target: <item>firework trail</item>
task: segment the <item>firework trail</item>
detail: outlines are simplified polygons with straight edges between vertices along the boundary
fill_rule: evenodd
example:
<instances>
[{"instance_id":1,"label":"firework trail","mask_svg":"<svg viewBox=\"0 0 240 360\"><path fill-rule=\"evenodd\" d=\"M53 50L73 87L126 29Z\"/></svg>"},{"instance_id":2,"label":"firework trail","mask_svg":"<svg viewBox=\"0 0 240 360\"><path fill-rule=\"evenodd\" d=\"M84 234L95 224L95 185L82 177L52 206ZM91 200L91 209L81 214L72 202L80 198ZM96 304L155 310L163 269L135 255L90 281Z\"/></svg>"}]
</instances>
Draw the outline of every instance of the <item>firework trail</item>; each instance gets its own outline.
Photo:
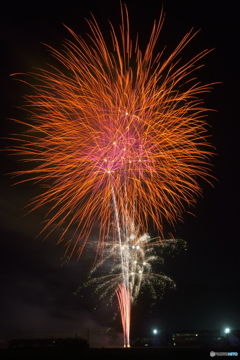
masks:
<instances>
[{"instance_id":1,"label":"firework trail","mask_svg":"<svg viewBox=\"0 0 240 360\"><path fill-rule=\"evenodd\" d=\"M43 194L33 200L31 210L45 205L49 207L43 231L47 230L47 235L59 228L64 228L58 242L64 241L70 229L76 229L71 238L67 240L66 250L70 256L76 251L80 257L94 224L99 224L99 234L100 244L108 239L110 233L115 230L115 241L122 243L129 232L127 223L129 218L140 226L143 233L148 231L149 218L161 234L164 217L170 224L181 218L185 206L195 205L195 197L202 193L197 178L209 179L209 159L213 151L207 141L205 116L207 111L200 96L211 89L211 84L203 85L191 74L200 67L199 61L210 51L205 50L182 65L178 55L196 34L190 30L167 59L163 61L163 52L154 54L155 47L163 22L163 13L154 25L148 44L144 52L140 50L137 39L133 44L130 35L128 13L124 4L121 8L122 21L119 38L115 29L111 24L112 48L108 49L107 45L95 19L88 21L91 33L87 42L68 28L75 41L66 40L62 53L49 47L52 54L65 69L36 70L31 75L35 80L33 87L34 94L26 96L29 122L22 122L30 128L21 138L18 134L18 143L11 151L20 156L23 161L38 164L34 169L19 171L14 175L26 175L27 179L42 183L45 187Z\"/></svg>"},{"instance_id":2,"label":"firework trail","mask_svg":"<svg viewBox=\"0 0 240 360\"><path fill-rule=\"evenodd\" d=\"M124 284L118 284L118 289L116 289L116 292L118 299L122 321L123 330L124 338L124 347L130 347L130 318L131 302L130 291L126 287Z\"/></svg>"}]
</instances>

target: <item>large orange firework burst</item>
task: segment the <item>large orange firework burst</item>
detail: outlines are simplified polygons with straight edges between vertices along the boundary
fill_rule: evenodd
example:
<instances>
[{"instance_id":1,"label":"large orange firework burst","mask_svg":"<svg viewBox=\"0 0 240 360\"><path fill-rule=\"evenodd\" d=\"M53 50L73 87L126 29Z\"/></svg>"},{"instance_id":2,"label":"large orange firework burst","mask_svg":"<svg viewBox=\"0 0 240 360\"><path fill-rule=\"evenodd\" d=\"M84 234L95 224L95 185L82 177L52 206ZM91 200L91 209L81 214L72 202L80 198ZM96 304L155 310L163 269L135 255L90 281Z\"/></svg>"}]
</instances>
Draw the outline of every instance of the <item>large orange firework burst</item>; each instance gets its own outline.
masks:
<instances>
[{"instance_id":1,"label":"large orange firework burst","mask_svg":"<svg viewBox=\"0 0 240 360\"><path fill-rule=\"evenodd\" d=\"M203 85L191 74L202 65L198 62L210 51L206 49L184 64L180 66L179 54L196 34L190 30L167 59L163 60L163 52L155 52L156 43L162 27L164 16L162 11L159 21L155 22L145 51L141 52L137 40L133 43L130 37L128 13L125 6L121 6L122 22L120 28L120 36L111 24L112 48L107 45L95 19L88 21L91 32L87 42L68 28L75 40L64 42L64 51L60 52L50 47L50 51L65 69L36 70L32 75L35 80L34 94L26 97L31 120L26 123L30 129L18 140L22 141L13 150L27 161L37 161L38 165L31 170L17 172L17 175L27 175L29 180L40 181L50 181L50 186L46 187L44 193L35 199L32 204L33 209L48 204L50 209L44 229L48 228L50 232L61 226L64 230L59 241L63 240L70 227L75 226L75 233L66 245L71 255L75 250L80 255L95 223L99 223L101 243L110 233L117 238L122 231L127 232L128 225L132 220L146 232L150 218L161 234L164 219L171 223L180 218L186 205L193 205L197 196L201 193L198 178L209 179L209 159L213 151L207 141L206 122L205 123L206 109L200 96L211 89L211 84Z\"/></svg>"}]
</instances>

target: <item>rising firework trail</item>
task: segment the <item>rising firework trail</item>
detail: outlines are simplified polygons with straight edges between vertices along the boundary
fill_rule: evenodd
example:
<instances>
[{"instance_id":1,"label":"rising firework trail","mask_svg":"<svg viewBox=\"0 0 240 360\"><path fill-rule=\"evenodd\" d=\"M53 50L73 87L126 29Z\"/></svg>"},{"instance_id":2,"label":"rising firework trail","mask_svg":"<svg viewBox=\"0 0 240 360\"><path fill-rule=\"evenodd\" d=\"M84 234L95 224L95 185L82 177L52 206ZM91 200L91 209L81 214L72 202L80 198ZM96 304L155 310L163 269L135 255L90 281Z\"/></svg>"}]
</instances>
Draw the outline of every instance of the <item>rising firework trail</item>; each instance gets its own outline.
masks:
<instances>
[{"instance_id":1,"label":"rising firework trail","mask_svg":"<svg viewBox=\"0 0 240 360\"><path fill-rule=\"evenodd\" d=\"M164 15L162 11L158 21L154 22L150 38L145 50L141 52L137 38L134 42L130 35L129 20L126 6L121 4L121 16L120 37L111 23L112 46L108 47L94 16L88 23L91 32L87 41L67 28L73 37L73 41L66 40L62 53L50 47L51 54L59 61L61 70L54 68L36 70L30 74L36 83L32 86L34 94L26 96L29 121L17 121L28 126L28 131L22 136L17 136L18 143L11 151L20 156L23 161L38 164L34 169L17 171L14 175L27 175L28 179L45 184L45 191L31 202L32 210L45 205L49 207L43 231L47 230L47 235L58 229L63 229L59 242L69 235L69 230L75 229L71 238L67 240L66 252L71 256L76 251L80 257L95 223L99 224L99 248L113 234L113 242L120 246L121 265L124 273L125 252L123 247L131 232L130 227L132 222L140 226L142 233L147 233L149 221L153 223L159 233L163 236L163 219L173 224L182 217L184 208L195 204L197 196L201 194L199 179L209 180L209 160L212 154L212 149L208 142L205 117L207 111L200 94L210 91L212 84L201 84L193 73L202 66L200 61L210 50L204 50L185 63L180 62L179 54L197 33L190 30L183 38L169 57L164 60L163 52L156 53L155 48L163 23ZM125 273L117 291L120 299L131 292L125 279L130 277Z\"/></svg>"},{"instance_id":2,"label":"rising firework trail","mask_svg":"<svg viewBox=\"0 0 240 360\"><path fill-rule=\"evenodd\" d=\"M124 337L124 347L130 347L130 317L131 303L130 290L123 284L118 284L118 289L116 289L116 292L119 304L122 322L123 331Z\"/></svg>"}]
</instances>

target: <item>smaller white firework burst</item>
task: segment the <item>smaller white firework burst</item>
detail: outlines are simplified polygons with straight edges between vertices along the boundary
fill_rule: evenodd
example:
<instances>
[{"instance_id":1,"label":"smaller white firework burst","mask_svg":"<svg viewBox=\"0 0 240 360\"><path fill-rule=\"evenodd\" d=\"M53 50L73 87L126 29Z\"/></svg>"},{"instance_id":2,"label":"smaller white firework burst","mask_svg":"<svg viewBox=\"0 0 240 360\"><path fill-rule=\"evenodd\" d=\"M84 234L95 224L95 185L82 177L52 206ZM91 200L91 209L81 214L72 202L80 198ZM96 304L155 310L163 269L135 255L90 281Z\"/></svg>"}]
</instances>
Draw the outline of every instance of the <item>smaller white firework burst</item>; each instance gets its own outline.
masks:
<instances>
[{"instance_id":1,"label":"smaller white firework burst","mask_svg":"<svg viewBox=\"0 0 240 360\"><path fill-rule=\"evenodd\" d=\"M175 288L175 282L163 273L155 273L153 264L164 264L163 255L173 252L175 253L184 248L186 249L186 242L181 239L165 239L160 242L157 238L152 239L148 233L140 234L139 228L132 226L132 230L130 234L121 245L111 242L105 242L101 258L95 265L89 275L89 279L84 286L95 285L95 290L99 295L99 299L107 296L112 299L119 284L125 284L126 288L130 291L132 304L136 301L141 289L148 288L153 299L156 299L159 294L163 293L166 287L171 288ZM95 274L108 271L106 275L95 276Z\"/></svg>"}]
</instances>

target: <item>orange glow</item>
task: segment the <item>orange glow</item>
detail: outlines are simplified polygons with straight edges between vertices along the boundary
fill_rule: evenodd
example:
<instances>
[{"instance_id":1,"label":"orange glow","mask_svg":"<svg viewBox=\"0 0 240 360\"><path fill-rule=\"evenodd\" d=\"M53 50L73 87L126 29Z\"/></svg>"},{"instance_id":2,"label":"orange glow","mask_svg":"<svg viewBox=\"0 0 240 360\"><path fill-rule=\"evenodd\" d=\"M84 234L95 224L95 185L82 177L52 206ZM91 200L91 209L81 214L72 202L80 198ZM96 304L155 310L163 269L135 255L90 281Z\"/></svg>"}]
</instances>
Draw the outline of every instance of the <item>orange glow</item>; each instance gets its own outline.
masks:
<instances>
[{"instance_id":1,"label":"orange glow","mask_svg":"<svg viewBox=\"0 0 240 360\"><path fill-rule=\"evenodd\" d=\"M146 233L150 218L161 235L162 231L163 218L171 224L182 218L184 208L195 204L197 196L201 195L201 189L198 182L200 178L209 181L209 160L212 154L212 149L207 140L205 116L207 111L200 96L211 89L211 84L201 84L192 73L200 67L199 61L210 51L206 49L184 64L179 59L179 54L196 34L192 30L187 33L169 57L164 60L163 52L155 55L154 50L163 22L163 12L153 28L146 50L141 52L137 39L134 45L130 37L127 7L121 6L122 21L120 39L111 24L112 48L108 47L95 19L87 21L92 32L87 42L69 29L74 41L65 40L64 49L61 53L50 47L51 53L61 64L65 68L64 72L55 68L49 70L37 70L31 75L36 83L32 86L34 94L26 96L30 118L29 122L22 122L30 128L22 137L18 136L19 143L11 150L28 162L36 161L37 165L34 169L19 171L14 175L25 175L28 179L37 182L49 182L42 195L34 199L31 205L33 210L46 204L50 208L44 230L48 229L48 234L59 228L64 228L59 242L63 241L71 227L75 232L67 242L67 251L70 256L75 252L80 256L94 225L98 223L100 228L99 237L102 244L110 234L116 239L118 231L112 224L117 219L119 229L125 229L127 219L133 220Z\"/></svg>"}]
</instances>

